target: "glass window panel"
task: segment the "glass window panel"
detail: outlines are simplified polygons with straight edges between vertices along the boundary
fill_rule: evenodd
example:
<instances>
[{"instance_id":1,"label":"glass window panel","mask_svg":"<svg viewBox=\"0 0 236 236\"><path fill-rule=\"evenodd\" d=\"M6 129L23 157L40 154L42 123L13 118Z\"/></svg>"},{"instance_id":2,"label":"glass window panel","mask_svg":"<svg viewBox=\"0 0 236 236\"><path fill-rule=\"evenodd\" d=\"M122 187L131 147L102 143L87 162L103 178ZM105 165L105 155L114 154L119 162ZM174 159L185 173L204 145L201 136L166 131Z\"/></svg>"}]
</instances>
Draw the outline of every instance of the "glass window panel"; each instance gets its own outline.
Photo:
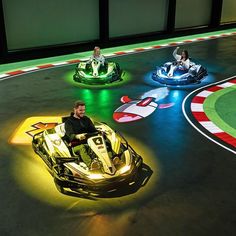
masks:
<instances>
[{"instance_id":1,"label":"glass window panel","mask_svg":"<svg viewBox=\"0 0 236 236\"><path fill-rule=\"evenodd\" d=\"M176 8L175 27L176 29L180 28L184 28L200 26L205 26L209 24L211 19L211 14L212 0L177 0L176 3Z\"/></svg>"},{"instance_id":2,"label":"glass window panel","mask_svg":"<svg viewBox=\"0 0 236 236\"><path fill-rule=\"evenodd\" d=\"M40 1L34 0L22 0L18 1L14 0L3 0L3 6L8 48L10 50L36 47L54 45L87 41L97 39L99 38L99 0L59 0L55 1L41 0Z\"/></svg>"},{"instance_id":3,"label":"glass window panel","mask_svg":"<svg viewBox=\"0 0 236 236\"><path fill-rule=\"evenodd\" d=\"M225 23L236 22L236 1L234 0L223 0L222 12L221 19L221 23Z\"/></svg>"},{"instance_id":4,"label":"glass window panel","mask_svg":"<svg viewBox=\"0 0 236 236\"><path fill-rule=\"evenodd\" d=\"M158 31L162 31L166 29L168 9L168 1L164 0L148 0L144 1L130 0L109 0L109 31L110 37L115 37L133 35L154 32Z\"/></svg>"}]
</instances>

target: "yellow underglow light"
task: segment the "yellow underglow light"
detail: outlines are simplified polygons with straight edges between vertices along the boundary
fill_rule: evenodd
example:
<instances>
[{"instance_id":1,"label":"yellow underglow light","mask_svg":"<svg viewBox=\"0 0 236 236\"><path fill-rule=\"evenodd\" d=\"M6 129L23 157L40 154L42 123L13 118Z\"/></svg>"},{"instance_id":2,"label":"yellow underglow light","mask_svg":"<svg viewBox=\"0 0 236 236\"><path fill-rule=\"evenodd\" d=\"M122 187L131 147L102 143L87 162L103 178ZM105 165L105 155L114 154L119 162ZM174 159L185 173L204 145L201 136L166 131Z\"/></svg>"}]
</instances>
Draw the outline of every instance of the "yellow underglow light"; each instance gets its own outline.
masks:
<instances>
[{"instance_id":1,"label":"yellow underglow light","mask_svg":"<svg viewBox=\"0 0 236 236\"><path fill-rule=\"evenodd\" d=\"M129 165L125 166L120 169L120 174L122 174L130 170L131 166Z\"/></svg>"},{"instance_id":2,"label":"yellow underglow light","mask_svg":"<svg viewBox=\"0 0 236 236\"><path fill-rule=\"evenodd\" d=\"M90 174L88 177L91 179L103 179L103 178L102 174Z\"/></svg>"},{"instance_id":3,"label":"yellow underglow light","mask_svg":"<svg viewBox=\"0 0 236 236\"><path fill-rule=\"evenodd\" d=\"M94 197L97 201L91 201L92 196L84 197L78 194L78 197L60 193L57 189L53 180L53 176L49 173L48 169L42 159L36 154L30 146L24 146L20 145L15 147L14 153L15 157L13 163L11 172L19 186L25 193L46 204L51 206L64 208L70 211L74 211L78 214L87 214L87 212L103 212L110 211L111 207L117 209L126 209L134 204L138 204L146 198L148 198L158 186L160 175L160 166L158 162L158 157L154 155L150 148L140 141L133 137L131 137L124 133L124 135L130 144L144 159L144 163L150 167L153 172L149 179L144 186L140 187L136 192L129 193L130 186L127 186L127 191L125 186L123 186L124 195L119 195L119 196L98 198ZM92 177L98 177L97 175Z\"/></svg>"},{"instance_id":4,"label":"yellow underglow light","mask_svg":"<svg viewBox=\"0 0 236 236\"><path fill-rule=\"evenodd\" d=\"M13 144L30 145L31 145L33 135L34 135L46 129L49 129L55 127L55 125L62 122L61 117L55 116L37 116L35 117L30 117L25 120L16 130L12 136L9 141L9 143Z\"/></svg>"}]
</instances>

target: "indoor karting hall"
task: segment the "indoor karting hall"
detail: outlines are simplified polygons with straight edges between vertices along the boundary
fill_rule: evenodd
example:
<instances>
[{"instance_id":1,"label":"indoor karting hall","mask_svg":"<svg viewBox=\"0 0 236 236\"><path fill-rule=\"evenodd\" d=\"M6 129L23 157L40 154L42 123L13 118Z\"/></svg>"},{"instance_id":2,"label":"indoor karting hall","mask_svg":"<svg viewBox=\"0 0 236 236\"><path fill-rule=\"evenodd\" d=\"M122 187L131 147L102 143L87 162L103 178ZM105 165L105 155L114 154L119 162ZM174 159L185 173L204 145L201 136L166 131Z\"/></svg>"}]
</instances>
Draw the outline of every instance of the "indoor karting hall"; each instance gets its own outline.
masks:
<instances>
[{"instance_id":1,"label":"indoor karting hall","mask_svg":"<svg viewBox=\"0 0 236 236\"><path fill-rule=\"evenodd\" d=\"M1 0L0 5L1 44L0 53L0 128L0 180L1 204L0 235L165 235L236 235L236 191L235 187L236 149L236 65L236 3L232 0L179 0L117 1L113 0L45 1L36 2L27 0L17 2L12 0ZM70 191L61 193L55 183L52 172L32 147L33 136L62 122L61 118L70 115L75 101L81 99L86 102L86 115L95 121L104 122L125 137L129 144L143 159L143 165L136 183L131 185L123 185L115 191L98 195L84 191ZM172 54L176 47L187 50L191 61L207 70L207 74L196 81L183 84L166 84L156 80L157 70L167 63L175 60ZM116 62L121 69L120 78L113 82L90 83L74 81L77 65L89 59L95 46L99 46L107 62Z\"/></svg>"}]
</instances>

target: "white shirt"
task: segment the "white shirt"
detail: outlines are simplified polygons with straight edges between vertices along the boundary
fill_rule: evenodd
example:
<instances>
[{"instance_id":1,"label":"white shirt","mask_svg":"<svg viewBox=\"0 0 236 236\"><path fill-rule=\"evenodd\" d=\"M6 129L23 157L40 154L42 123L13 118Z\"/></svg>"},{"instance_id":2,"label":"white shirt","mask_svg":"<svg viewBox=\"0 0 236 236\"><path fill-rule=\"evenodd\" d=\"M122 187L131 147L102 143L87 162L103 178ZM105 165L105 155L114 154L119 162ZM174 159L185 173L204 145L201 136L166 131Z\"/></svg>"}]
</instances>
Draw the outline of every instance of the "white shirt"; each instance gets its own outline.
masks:
<instances>
[{"instance_id":1,"label":"white shirt","mask_svg":"<svg viewBox=\"0 0 236 236\"><path fill-rule=\"evenodd\" d=\"M93 61L94 60L98 61L99 62L103 65L104 65L105 61L105 57L104 56L100 54L99 56L92 55L88 61L89 63Z\"/></svg>"},{"instance_id":2,"label":"white shirt","mask_svg":"<svg viewBox=\"0 0 236 236\"><path fill-rule=\"evenodd\" d=\"M177 54L177 52L178 48L177 48L173 51L173 55L174 57L177 61L181 61L184 67L185 65L186 69L189 69L190 65L190 59L189 58L185 60L181 59L181 55Z\"/></svg>"}]
</instances>

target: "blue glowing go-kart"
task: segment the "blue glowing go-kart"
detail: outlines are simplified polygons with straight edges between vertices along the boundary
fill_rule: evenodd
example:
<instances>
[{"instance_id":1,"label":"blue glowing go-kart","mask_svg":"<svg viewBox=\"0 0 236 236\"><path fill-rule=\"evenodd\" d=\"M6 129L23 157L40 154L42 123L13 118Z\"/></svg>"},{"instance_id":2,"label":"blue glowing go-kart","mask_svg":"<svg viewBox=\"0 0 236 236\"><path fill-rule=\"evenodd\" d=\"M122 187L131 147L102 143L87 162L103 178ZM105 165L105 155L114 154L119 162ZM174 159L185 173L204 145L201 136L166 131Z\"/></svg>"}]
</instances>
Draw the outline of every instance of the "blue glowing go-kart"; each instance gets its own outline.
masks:
<instances>
[{"instance_id":1,"label":"blue glowing go-kart","mask_svg":"<svg viewBox=\"0 0 236 236\"><path fill-rule=\"evenodd\" d=\"M162 84L171 85L186 85L194 83L200 83L200 82L207 74L207 70L202 66L193 62L190 63L190 65L189 69L187 69L182 65L178 62L168 62L163 65L164 66L158 67L157 66L156 72L153 73L152 78L153 80L157 81Z\"/></svg>"}]
</instances>

